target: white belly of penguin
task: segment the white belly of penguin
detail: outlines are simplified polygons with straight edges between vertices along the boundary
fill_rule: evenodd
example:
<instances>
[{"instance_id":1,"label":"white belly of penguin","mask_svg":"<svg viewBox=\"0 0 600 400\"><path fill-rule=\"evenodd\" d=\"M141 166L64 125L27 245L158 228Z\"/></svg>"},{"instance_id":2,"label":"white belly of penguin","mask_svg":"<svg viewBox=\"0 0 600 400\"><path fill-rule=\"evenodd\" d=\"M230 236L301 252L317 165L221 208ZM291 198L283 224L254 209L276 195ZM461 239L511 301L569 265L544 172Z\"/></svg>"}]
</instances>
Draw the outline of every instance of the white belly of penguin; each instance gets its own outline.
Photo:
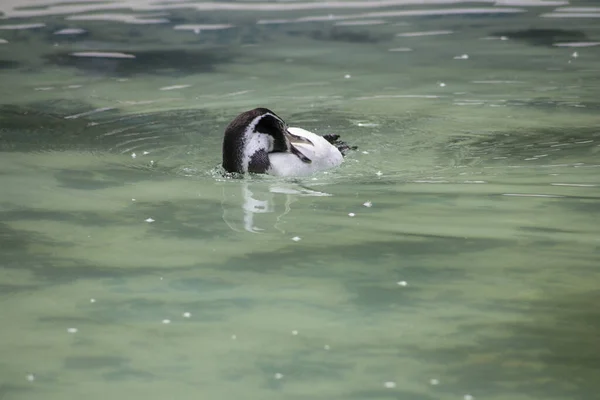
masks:
<instances>
[{"instance_id":1,"label":"white belly of penguin","mask_svg":"<svg viewBox=\"0 0 600 400\"><path fill-rule=\"evenodd\" d=\"M292 127L287 129L293 134L309 139L314 145L299 143L294 143L294 146L303 154L313 162L305 163L292 153L269 153L270 168L268 172L270 175L281 176L304 176L333 168L340 165L343 161L343 157L339 150L325 139L318 135L300 128Z\"/></svg>"}]
</instances>

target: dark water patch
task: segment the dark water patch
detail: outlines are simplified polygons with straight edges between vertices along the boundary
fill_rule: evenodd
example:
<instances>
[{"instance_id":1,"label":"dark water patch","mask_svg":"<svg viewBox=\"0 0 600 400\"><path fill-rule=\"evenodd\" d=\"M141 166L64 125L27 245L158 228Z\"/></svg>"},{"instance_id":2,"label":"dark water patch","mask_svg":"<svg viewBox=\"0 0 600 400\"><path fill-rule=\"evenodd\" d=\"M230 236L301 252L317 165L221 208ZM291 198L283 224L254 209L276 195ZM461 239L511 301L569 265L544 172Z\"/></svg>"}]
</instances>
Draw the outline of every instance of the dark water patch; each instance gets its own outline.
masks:
<instances>
[{"instance_id":1,"label":"dark water patch","mask_svg":"<svg viewBox=\"0 0 600 400\"><path fill-rule=\"evenodd\" d=\"M57 251L57 247L54 247L52 252L39 252L22 252L8 253L2 261L2 268L29 271L41 285L69 283L81 279L110 279L121 280L132 278L146 277L150 274L164 275L173 271L173 267L150 265L143 265L132 268L125 268L118 265L112 265L108 266L91 263L79 258L72 258L54 255ZM183 272L198 269L197 264L184 267L177 267L177 270Z\"/></svg>"},{"instance_id":2,"label":"dark water patch","mask_svg":"<svg viewBox=\"0 0 600 400\"><path fill-rule=\"evenodd\" d=\"M386 37L376 35L371 32L346 29L333 28L328 30L317 30L310 32L309 36L313 39L321 41L342 42L357 44L371 44L378 43L385 40L389 40L392 36Z\"/></svg>"},{"instance_id":3,"label":"dark water patch","mask_svg":"<svg viewBox=\"0 0 600 400\"><path fill-rule=\"evenodd\" d=\"M400 275L408 273L421 279L462 279L465 275L461 269L447 268L443 270L421 268L419 258L431 254L435 248L435 254L445 255L460 254L467 252L480 252L507 245L505 240L450 238L430 238L420 241L399 239L388 241L365 241L358 244L344 245L332 245L296 246L280 249L275 258L270 250L259 250L244 256L230 258L222 264L214 267L219 269L240 270L250 270L258 272L269 272L292 268L302 271L305 276L317 276L321 277L325 274L334 274L339 271L327 271L327 264L339 264L340 260L348 260L349 267L357 262L364 262L371 267L363 272L369 276L378 270ZM353 279L352 272L348 271L347 279ZM364 275L358 274L357 278L362 279ZM395 264L391 269L390 264Z\"/></svg>"},{"instance_id":4,"label":"dark water patch","mask_svg":"<svg viewBox=\"0 0 600 400\"><path fill-rule=\"evenodd\" d=\"M388 312L398 306L405 307L405 309L417 309L422 302L417 296L423 293L423 289L409 289L401 288L391 279L388 283L390 287L384 287L380 285L361 283L348 283L345 285L353 303L369 310L369 315L372 315L383 312Z\"/></svg>"},{"instance_id":5,"label":"dark water patch","mask_svg":"<svg viewBox=\"0 0 600 400\"><path fill-rule=\"evenodd\" d=\"M6 283L0 283L0 293L3 295L9 295L24 292L29 292L34 291L40 288L38 285L24 284L23 285Z\"/></svg>"},{"instance_id":6,"label":"dark water patch","mask_svg":"<svg viewBox=\"0 0 600 400\"><path fill-rule=\"evenodd\" d=\"M38 316L37 321L41 323L45 323L56 326L57 325L63 325L67 326L72 325L86 325L97 322L92 318L88 316L84 317L58 316L44 316L39 318Z\"/></svg>"},{"instance_id":7,"label":"dark water patch","mask_svg":"<svg viewBox=\"0 0 600 400\"><path fill-rule=\"evenodd\" d=\"M12 383L8 384L9 383L0 382L0 400L8 400L26 398L32 395L33 390L29 387L25 386L27 382L20 385ZM5 369L12 372L13 368L11 364L10 369L7 368ZM0 374L4 369L0 363Z\"/></svg>"},{"instance_id":8,"label":"dark water patch","mask_svg":"<svg viewBox=\"0 0 600 400\"><path fill-rule=\"evenodd\" d=\"M533 129L522 129L510 131L498 131L475 137L457 136L448 141L446 146L440 148L440 152L461 151L487 159L495 157L506 157L499 162L506 163L508 159L512 162L522 163L524 159L535 158L541 154L547 154L542 160L547 165L560 148L560 155L567 151L569 155L582 155L582 161L588 157L593 155L596 144L600 139L600 127L545 127Z\"/></svg>"},{"instance_id":9,"label":"dark water patch","mask_svg":"<svg viewBox=\"0 0 600 400\"><path fill-rule=\"evenodd\" d=\"M513 394L529 395L534 398L587 400L594 397L600 389L600 347L597 340L600 329L600 311L596 306L600 298L600 292L595 291L580 295L558 296L554 292L544 300L530 302L521 306L523 318L519 322L489 323L462 325L456 333L462 336L467 335L473 338L473 344L446 348L442 347L433 349L414 348L405 352L410 356L444 365L443 373L450 378L444 387L458 394L467 388L478 397L496 396L503 392L507 398Z\"/></svg>"},{"instance_id":10,"label":"dark water patch","mask_svg":"<svg viewBox=\"0 0 600 400\"><path fill-rule=\"evenodd\" d=\"M103 374L104 378L111 381L144 381L151 382L156 380L156 375L152 373L146 371L125 367L119 368L117 370Z\"/></svg>"},{"instance_id":11,"label":"dark water patch","mask_svg":"<svg viewBox=\"0 0 600 400\"><path fill-rule=\"evenodd\" d=\"M64 359L64 367L68 369L92 369L115 368L121 368L130 361L128 358L117 356L71 356Z\"/></svg>"},{"instance_id":12,"label":"dark water patch","mask_svg":"<svg viewBox=\"0 0 600 400\"><path fill-rule=\"evenodd\" d=\"M238 296L237 298L227 299L208 299L186 304L184 309L191 310L197 320L202 323L222 321L230 321L232 313L243 313L252 310L256 307L256 303L255 299Z\"/></svg>"},{"instance_id":13,"label":"dark water patch","mask_svg":"<svg viewBox=\"0 0 600 400\"><path fill-rule=\"evenodd\" d=\"M584 32L578 30L556 29L551 28L545 29L530 28L530 29L507 31L500 31L492 33L491 36L503 36L515 40L522 41L531 45L544 46L552 46L552 44L559 42L582 41L587 41L589 40L587 36Z\"/></svg>"},{"instance_id":14,"label":"dark water patch","mask_svg":"<svg viewBox=\"0 0 600 400\"><path fill-rule=\"evenodd\" d=\"M410 261L410 265L405 265L399 268L398 272L405 276L409 276L424 284L430 284L466 279L467 277L467 268L454 267L447 265L442 268L434 267L427 267L419 265L418 258ZM484 246L480 248L464 249L457 249L456 254L467 252L471 253L481 251L485 251L489 249L496 248L501 244L498 243L485 245L486 241L482 239L481 244ZM440 250L436 246L436 255Z\"/></svg>"},{"instance_id":15,"label":"dark water patch","mask_svg":"<svg viewBox=\"0 0 600 400\"><path fill-rule=\"evenodd\" d=\"M61 52L50 54L45 56L46 61L50 64L62 67L72 67L84 72L119 77L129 77L141 74L148 74L178 76L200 73L208 73L214 71L218 65L231 62L234 56L227 48L209 48L192 50L176 49L148 50L135 50L103 49L104 52L114 52L128 54L127 58L94 57L76 56L71 52Z\"/></svg>"},{"instance_id":16,"label":"dark water patch","mask_svg":"<svg viewBox=\"0 0 600 400\"><path fill-rule=\"evenodd\" d=\"M319 351L313 351L306 349L303 351L293 353L284 359L276 360L260 360L255 363L257 369L261 370L266 377L265 386L271 388L278 388L282 382L273 379L273 372L276 371L286 376L293 377L294 381L313 382L336 380L334 381L342 381L345 373L354 369L354 362L328 361L322 359L323 350L317 347Z\"/></svg>"},{"instance_id":17,"label":"dark water patch","mask_svg":"<svg viewBox=\"0 0 600 400\"><path fill-rule=\"evenodd\" d=\"M272 42L275 37L286 34L275 26L262 26L252 23L242 27L239 31L239 35L236 41L241 45L267 45Z\"/></svg>"},{"instance_id":18,"label":"dark water patch","mask_svg":"<svg viewBox=\"0 0 600 400\"><path fill-rule=\"evenodd\" d=\"M462 282L468 280L469 268L449 265L432 265L426 251L420 255L409 255L400 250L396 255L386 261L366 260L364 264L385 266L384 274L366 268L362 276L355 272L347 274L343 280L343 284L354 304L372 315L400 307L404 310L415 310L421 307L429 307L440 302L462 301L464 294L460 292L449 290L437 291L431 299L423 297L431 286L437 287L442 282ZM438 249L443 248L441 243L430 245ZM418 286L414 286L411 282L418 282Z\"/></svg>"},{"instance_id":19,"label":"dark water patch","mask_svg":"<svg viewBox=\"0 0 600 400\"><path fill-rule=\"evenodd\" d=\"M181 310L185 310L193 315L195 323L211 323L228 320L234 312L245 312L254 308L257 302L253 299L240 296L233 298L210 298L214 295L220 296L219 291L211 291L207 293L197 293L198 300L190 301L179 301L139 298L130 298L137 295L154 296L163 294L167 297L173 294L172 288L168 286L161 286L158 282L155 286L150 285L143 291L137 290L133 291L128 289L122 290L113 290L122 285L112 285L111 292L128 293L129 299L115 301L111 299L110 295L93 305L93 308L86 309L86 314L93 318L94 324L120 324L159 323L164 316L176 317L181 314ZM226 295L230 296L231 292L227 290ZM122 286L127 287L127 282Z\"/></svg>"},{"instance_id":20,"label":"dark water patch","mask_svg":"<svg viewBox=\"0 0 600 400\"><path fill-rule=\"evenodd\" d=\"M14 229L4 222L0 222L0 254L17 253L27 249L29 243L43 241L42 235L40 235L24 231ZM6 222L9 215L8 212L2 212L0 215L1 220ZM4 203L2 206L6 206Z\"/></svg>"},{"instance_id":21,"label":"dark water patch","mask_svg":"<svg viewBox=\"0 0 600 400\"><path fill-rule=\"evenodd\" d=\"M16 10L20 10L24 11L29 10L47 10L51 7L68 6L81 6L94 5L105 6L108 4L104 1L81 1L65 2L61 0L54 2L50 5L21 5L15 8Z\"/></svg>"},{"instance_id":22,"label":"dark water patch","mask_svg":"<svg viewBox=\"0 0 600 400\"><path fill-rule=\"evenodd\" d=\"M124 225L146 224L145 220L151 216L155 220L149 227L149 235L158 235L170 238L177 237L190 239L204 237L209 233L213 238L218 236L227 237L231 232L223 222L220 213L213 212L220 207L220 202L212 201L189 200L175 203L167 202L155 203L131 202L130 207L118 212L54 211L37 210L26 208L14 209L0 213L4 222L19 221L53 221L71 223L78 226L91 227L103 227L114 229ZM10 252L26 251L30 244L39 244L50 246L72 247L71 242L66 242L59 237L52 238L15 230L3 223L0 227L0 237L6 238L0 245L1 250L4 246Z\"/></svg>"},{"instance_id":23,"label":"dark water patch","mask_svg":"<svg viewBox=\"0 0 600 400\"><path fill-rule=\"evenodd\" d=\"M392 390L383 388L379 390L365 390L355 391L349 394L347 398L356 399L379 399L412 400L437 400L439 397L432 397L432 396L420 393L398 389L394 389Z\"/></svg>"},{"instance_id":24,"label":"dark water patch","mask_svg":"<svg viewBox=\"0 0 600 400\"><path fill-rule=\"evenodd\" d=\"M111 153L128 153L148 151L153 155L148 157L147 164L140 161L122 169L107 164L102 178L108 181L125 179L139 182L148 169L169 173L160 166L161 156L168 156L173 152L189 150L196 145L201 146L206 137L215 135L220 138L225 124L219 111L213 113L202 109L190 109L138 114L120 114L117 109L96 109L84 103L62 100L31 103L27 105L0 105L0 151L27 152L73 150L89 152L105 151ZM68 173L56 176L68 180ZM70 186L69 182L64 181L65 185ZM155 163L150 164L151 158ZM101 186L101 182L94 182Z\"/></svg>"},{"instance_id":25,"label":"dark water patch","mask_svg":"<svg viewBox=\"0 0 600 400\"><path fill-rule=\"evenodd\" d=\"M85 226L115 226L119 221L115 218L113 213L102 214L104 213L77 211L49 211L25 208L21 209L14 209L10 211L6 211L1 213L3 220L8 222L15 221L45 221L68 222L78 225ZM69 245L59 240L61 238L56 238L55 244L61 243L64 246ZM52 240L48 238L48 243Z\"/></svg>"},{"instance_id":26,"label":"dark water patch","mask_svg":"<svg viewBox=\"0 0 600 400\"><path fill-rule=\"evenodd\" d=\"M356 130L357 126L352 121L356 119L360 119L360 117L356 115L351 115L340 112L332 108L322 108L322 109L307 111L293 111L287 115L279 115L291 126L301 126L308 130L315 131L316 128L324 129L334 127L340 131Z\"/></svg>"},{"instance_id":27,"label":"dark water patch","mask_svg":"<svg viewBox=\"0 0 600 400\"><path fill-rule=\"evenodd\" d=\"M112 187L120 187L125 185L124 180L106 180L100 179L91 171L69 170L61 170L54 174L55 178L60 182L60 186L66 188L84 190L91 190L104 189Z\"/></svg>"},{"instance_id":28,"label":"dark water patch","mask_svg":"<svg viewBox=\"0 0 600 400\"><path fill-rule=\"evenodd\" d=\"M24 106L18 105L0 105L0 121L3 133L5 134L10 131L15 130L26 131L43 129L52 131L64 128L69 123L80 128L85 127L88 122L83 119L78 120L76 119L71 120L64 118L72 113L77 114L84 110L88 111L92 108L78 102L55 100L57 101L39 102Z\"/></svg>"},{"instance_id":29,"label":"dark water patch","mask_svg":"<svg viewBox=\"0 0 600 400\"><path fill-rule=\"evenodd\" d=\"M136 291L129 289L128 284L128 277L124 278L122 276L117 279L113 279L112 282L120 281L118 284L105 283L109 290L102 299L91 307L86 307L85 312L93 322L86 325L127 324L133 325L142 323L153 322L159 323L163 315L169 315L176 304L158 299L134 298L130 298L123 300L112 300L111 293L127 294L131 297L140 294L140 290ZM160 287L156 287L148 286L144 294L154 296L160 292ZM85 326L83 323L79 326Z\"/></svg>"},{"instance_id":30,"label":"dark water patch","mask_svg":"<svg viewBox=\"0 0 600 400\"><path fill-rule=\"evenodd\" d=\"M21 65L21 63L17 61L11 60L0 60L0 69L12 69L19 68Z\"/></svg>"},{"instance_id":31,"label":"dark water patch","mask_svg":"<svg viewBox=\"0 0 600 400\"><path fill-rule=\"evenodd\" d=\"M154 182L158 182L167 178L161 175L156 176L150 172L148 168L123 168L121 169L108 167L99 169L87 170L78 170L62 169L53 174L61 187L80 190L96 190L114 187L118 187L150 180Z\"/></svg>"},{"instance_id":32,"label":"dark water patch","mask_svg":"<svg viewBox=\"0 0 600 400\"><path fill-rule=\"evenodd\" d=\"M202 278L185 278L187 279L170 280L168 286L172 289L177 291L196 292L205 294L217 291L231 290L235 288L235 285L222 280Z\"/></svg>"},{"instance_id":33,"label":"dark water patch","mask_svg":"<svg viewBox=\"0 0 600 400\"><path fill-rule=\"evenodd\" d=\"M124 301L114 302L110 301L102 304L108 309L113 308L121 308L129 310L133 314L139 314L149 309L164 308L168 303L164 300L154 300L142 298L136 298L132 299L128 299ZM155 290L149 290L153 292Z\"/></svg>"},{"instance_id":34,"label":"dark water patch","mask_svg":"<svg viewBox=\"0 0 600 400\"><path fill-rule=\"evenodd\" d=\"M64 115L56 114L43 110L47 105L51 107L55 102L47 102L51 104L28 106L0 105L0 151L17 151L21 152L50 150L60 148L64 150L74 148L76 143L89 149L89 138L97 135L95 127L89 125L90 121L83 119L65 119ZM74 103L76 109L82 110L81 103Z\"/></svg>"},{"instance_id":35,"label":"dark water patch","mask_svg":"<svg viewBox=\"0 0 600 400\"><path fill-rule=\"evenodd\" d=\"M220 202L198 198L198 200L180 200L176 202L145 203L138 201L132 214L128 216L128 221L132 223L142 221L150 215L155 220L149 228L149 234L169 238L191 239L208 237L226 239L230 236L231 232L223 221L221 213L215 211L221 208Z\"/></svg>"},{"instance_id":36,"label":"dark water patch","mask_svg":"<svg viewBox=\"0 0 600 400\"><path fill-rule=\"evenodd\" d=\"M596 217L600 212L600 187L595 189L593 192L595 198L572 198L566 199L561 202L561 206L566 207L571 211L588 214L592 217Z\"/></svg>"},{"instance_id":37,"label":"dark water patch","mask_svg":"<svg viewBox=\"0 0 600 400\"><path fill-rule=\"evenodd\" d=\"M56 98L49 100L34 101L23 105L6 105L2 107L12 108L14 113L18 112L30 114L38 114L50 116L60 119L76 120L78 115L82 117L93 115L94 108L91 104L84 101L64 98ZM107 109L101 114L104 118L108 115L118 115L118 109ZM80 118L88 122L86 118ZM94 117L98 117L97 113Z\"/></svg>"},{"instance_id":38,"label":"dark water patch","mask_svg":"<svg viewBox=\"0 0 600 400\"><path fill-rule=\"evenodd\" d=\"M552 234L559 233L579 233L579 231L566 229L554 228L545 227L539 226L540 227L532 226L521 226L519 229L523 231L535 233L548 233Z\"/></svg>"},{"instance_id":39,"label":"dark water patch","mask_svg":"<svg viewBox=\"0 0 600 400\"><path fill-rule=\"evenodd\" d=\"M161 168L161 156L170 157L177 153L184 158L188 157L199 148L206 145L207 138L218 141L217 148L219 154L215 160L215 165L220 159L220 142L225 123L220 121L219 112L214 113L199 109L187 109L135 115L127 115L111 121L103 121L100 127L103 133L97 136L95 141L99 148L107 149L111 152L140 154L146 151L150 152L149 158L160 164L153 166ZM181 162L176 166L181 167Z\"/></svg>"},{"instance_id":40,"label":"dark water patch","mask_svg":"<svg viewBox=\"0 0 600 400\"><path fill-rule=\"evenodd\" d=\"M582 113L591 112L596 113L600 112L600 102L586 101L580 101L574 98L572 101L560 100L556 100L549 98L540 97L530 100L506 100L505 105L512 107L523 107L523 106L554 112L558 110L563 111L567 110L569 112L578 112Z\"/></svg>"},{"instance_id":41,"label":"dark water patch","mask_svg":"<svg viewBox=\"0 0 600 400\"><path fill-rule=\"evenodd\" d=\"M3 257L0 261L0 267L7 269L13 269L21 271L28 271L35 276L39 273L46 270L45 266L49 263L52 268L52 264L48 262L49 257L45 254L38 254L34 255L29 253L31 246L44 246L51 249L58 242L42 234L12 228L9 224L0 221L0 253ZM6 222L9 214L7 212L0 214L0 218ZM44 280L40 282L37 282L36 286L44 285L48 282ZM9 281L2 284L13 285Z\"/></svg>"}]
</instances>

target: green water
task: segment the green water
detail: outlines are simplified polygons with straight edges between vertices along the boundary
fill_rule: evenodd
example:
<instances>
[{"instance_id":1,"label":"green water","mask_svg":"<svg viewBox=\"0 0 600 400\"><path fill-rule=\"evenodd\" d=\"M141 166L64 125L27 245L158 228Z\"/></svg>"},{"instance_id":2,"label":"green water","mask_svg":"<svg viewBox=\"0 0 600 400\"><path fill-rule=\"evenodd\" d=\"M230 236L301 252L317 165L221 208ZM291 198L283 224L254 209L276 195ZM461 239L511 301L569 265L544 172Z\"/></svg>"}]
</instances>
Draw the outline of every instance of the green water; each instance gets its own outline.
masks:
<instances>
[{"instance_id":1,"label":"green water","mask_svg":"<svg viewBox=\"0 0 600 400\"><path fill-rule=\"evenodd\" d=\"M459 399L528 400L600 398L600 328L600 9L595 2L525 1L466 3L393 1L295 2L48 2L0 2L0 214L0 400L105 399ZM302 179L225 179L217 172L223 129L239 112L259 106L270 107L290 124L321 133L337 133L357 148L339 169Z\"/></svg>"}]
</instances>

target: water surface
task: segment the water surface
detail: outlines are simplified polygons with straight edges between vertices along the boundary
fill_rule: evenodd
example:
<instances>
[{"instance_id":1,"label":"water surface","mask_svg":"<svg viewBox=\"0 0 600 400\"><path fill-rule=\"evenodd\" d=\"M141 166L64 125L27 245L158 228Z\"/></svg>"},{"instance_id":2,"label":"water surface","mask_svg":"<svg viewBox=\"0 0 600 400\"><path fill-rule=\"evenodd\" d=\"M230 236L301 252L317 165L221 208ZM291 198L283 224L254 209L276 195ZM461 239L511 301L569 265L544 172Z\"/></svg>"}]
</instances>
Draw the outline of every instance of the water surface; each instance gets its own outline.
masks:
<instances>
[{"instance_id":1,"label":"water surface","mask_svg":"<svg viewBox=\"0 0 600 400\"><path fill-rule=\"evenodd\" d=\"M342 1L338 2L64 1L3 1L0 25L0 259L0 399L381 399L423 400L436 399L594 399L599 391L600 187L600 8L592 1ZM338 133L357 148L339 169L299 180L256 177L229 180L218 173L223 128L240 112L258 106L269 107L292 124L320 133Z\"/></svg>"}]
</instances>

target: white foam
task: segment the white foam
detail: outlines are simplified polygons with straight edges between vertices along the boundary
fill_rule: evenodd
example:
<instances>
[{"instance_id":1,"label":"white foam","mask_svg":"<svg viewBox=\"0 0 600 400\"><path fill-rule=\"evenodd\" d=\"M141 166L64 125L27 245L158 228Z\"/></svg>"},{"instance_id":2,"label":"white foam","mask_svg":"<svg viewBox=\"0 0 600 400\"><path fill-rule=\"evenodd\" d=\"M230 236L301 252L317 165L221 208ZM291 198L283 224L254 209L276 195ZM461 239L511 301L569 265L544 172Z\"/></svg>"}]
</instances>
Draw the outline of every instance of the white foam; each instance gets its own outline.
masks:
<instances>
[{"instance_id":1,"label":"white foam","mask_svg":"<svg viewBox=\"0 0 600 400\"><path fill-rule=\"evenodd\" d=\"M134 59L135 55L127 53L115 52L75 52L70 54L71 56L80 57L103 58L129 59Z\"/></svg>"},{"instance_id":2,"label":"white foam","mask_svg":"<svg viewBox=\"0 0 600 400\"><path fill-rule=\"evenodd\" d=\"M17 30L30 29L41 28L46 26L46 24L42 23L30 23L28 24L18 24L4 25L0 25L0 30Z\"/></svg>"},{"instance_id":3,"label":"white foam","mask_svg":"<svg viewBox=\"0 0 600 400\"><path fill-rule=\"evenodd\" d=\"M62 29L54 32L55 35L75 35L82 34L88 31L84 30L86 29L76 28L65 28L67 29Z\"/></svg>"},{"instance_id":4,"label":"white foam","mask_svg":"<svg viewBox=\"0 0 600 400\"><path fill-rule=\"evenodd\" d=\"M147 17L166 15L162 13L150 15L146 14L141 15L113 13L98 13L100 14L76 15L71 15L65 18L66 20L89 21L106 21L121 22L131 24L161 24L171 22L167 19L163 18L149 18Z\"/></svg>"},{"instance_id":5,"label":"white foam","mask_svg":"<svg viewBox=\"0 0 600 400\"><path fill-rule=\"evenodd\" d=\"M454 32L450 30L439 30L435 31L430 31L410 32L400 33L395 36L404 37L416 37L425 36L446 35L451 34Z\"/></svg>"},{"instance_id":6,"label":"white foam","mask_svg":"<svg viewBox=\"0 0 600 400\"><path fill-rule=\"evenodd\" d=\"M177 25L172 29L179 30L188 30L192 31L197 34L203 31L210 31L228 29L232 28L235 25L227 24L183 24L181 25Z\"/></svg>"},{"instance_id":7,"label":"white foam","mask_svg":"<svg viewBox=\"0 0 600 400\"><path fill-rule=\"evenodd\" d=\"M175 85L162 87L158 90L165 91L174 90L187 88L191 86L192 85L186 84L182 85Z\"/></svg>"},{"instance_id":8,"label":"white foam","mask_svg":"<svg viewBox=\"0 0 600 400\"><path fill-rule=\"evenodd\" d=\"M600 42L565 42L563 43L554 43L553 46L562 47L591 47L600 45Z\"/></svg>"}]
</instances>

